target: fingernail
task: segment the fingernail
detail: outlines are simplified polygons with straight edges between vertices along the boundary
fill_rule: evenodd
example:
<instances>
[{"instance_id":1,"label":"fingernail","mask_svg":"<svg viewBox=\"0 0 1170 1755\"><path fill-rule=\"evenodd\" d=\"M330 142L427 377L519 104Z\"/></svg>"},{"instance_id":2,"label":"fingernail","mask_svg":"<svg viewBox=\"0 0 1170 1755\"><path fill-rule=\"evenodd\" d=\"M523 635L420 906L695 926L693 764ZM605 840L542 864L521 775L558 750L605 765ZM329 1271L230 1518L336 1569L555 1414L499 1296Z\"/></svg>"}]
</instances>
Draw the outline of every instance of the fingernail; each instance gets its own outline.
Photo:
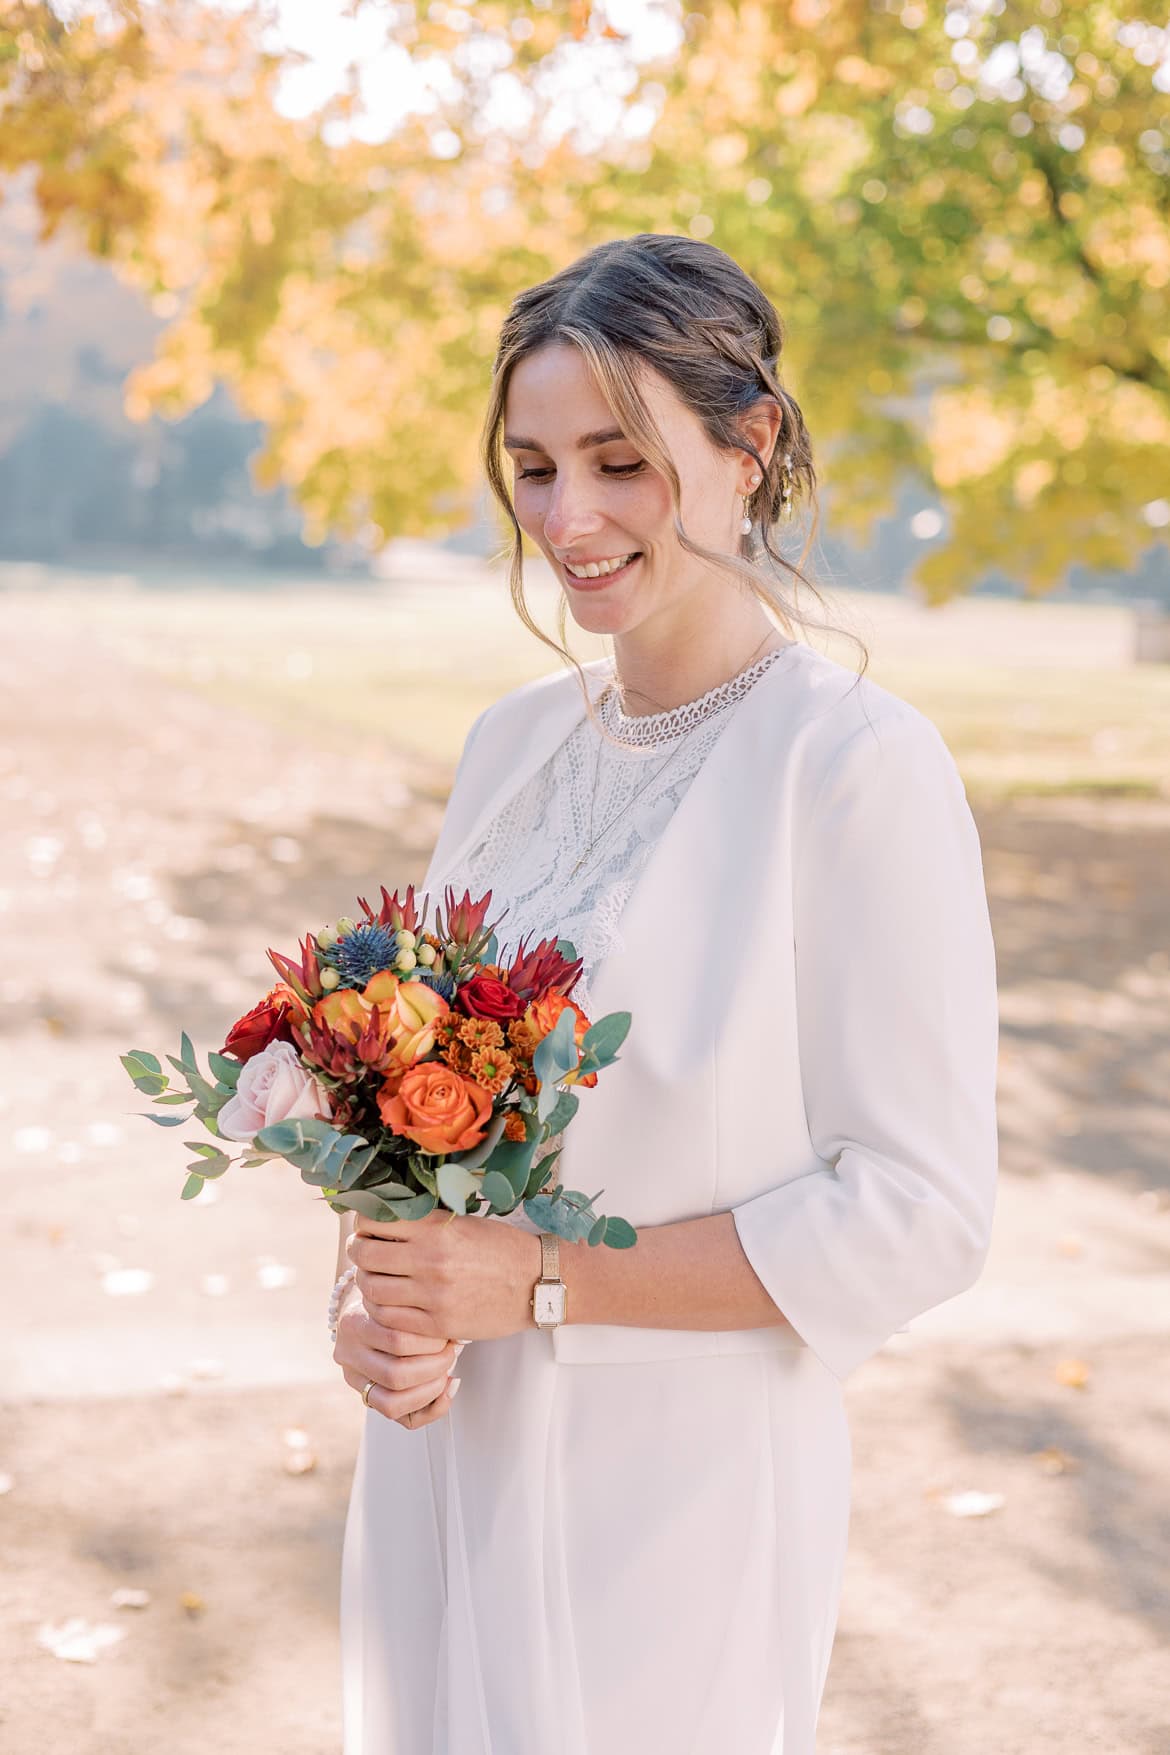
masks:
<instances>
[{"instance_id":1,"label":"fingernail","mask_svg":"<svg viewBox=\"0 0 1170 1755\"><path fill-rule=\"evenodd\" d=\"M449 1399L454 1399L460 1385L461 1379L457 1377L450 1380L449 1389Z\"/></svg>"},{"instance_id":2,"label":"fingernail","mask_svg":"<svg viewBox=\"0 0 1170 1755\"><path fill-rule=\"evenodd\" d=\"M456 1360L468 1342L462 1341L457 1343L456 1348L455 1356Z\"/></svg>"}]
</instances>

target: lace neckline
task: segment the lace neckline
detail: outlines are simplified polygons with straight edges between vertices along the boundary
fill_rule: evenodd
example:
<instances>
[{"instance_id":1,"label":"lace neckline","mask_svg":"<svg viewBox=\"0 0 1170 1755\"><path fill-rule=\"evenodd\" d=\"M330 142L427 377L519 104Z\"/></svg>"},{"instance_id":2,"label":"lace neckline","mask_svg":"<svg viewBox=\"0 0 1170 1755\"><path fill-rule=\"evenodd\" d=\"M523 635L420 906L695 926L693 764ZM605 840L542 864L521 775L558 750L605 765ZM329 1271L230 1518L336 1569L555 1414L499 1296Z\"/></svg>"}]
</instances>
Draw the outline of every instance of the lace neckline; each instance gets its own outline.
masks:
<instances>
[{"instance_id":1,"label":"lace neckline","mask_svg":"<svg viewBox=\"0 0 1170 1755\"><path fill-rule=\"evenodd\" d=\"M793 641L773 649L729 679L715 686L696 699L656 713L634 715L626 714L621 707L617 690L612 679L606 686L600 698L598 709L607 730L623 743L633 748L657 747L676 738L746 694L757 679L779 658L793 652L800 643Z\"/></svg>"}]
</instances>

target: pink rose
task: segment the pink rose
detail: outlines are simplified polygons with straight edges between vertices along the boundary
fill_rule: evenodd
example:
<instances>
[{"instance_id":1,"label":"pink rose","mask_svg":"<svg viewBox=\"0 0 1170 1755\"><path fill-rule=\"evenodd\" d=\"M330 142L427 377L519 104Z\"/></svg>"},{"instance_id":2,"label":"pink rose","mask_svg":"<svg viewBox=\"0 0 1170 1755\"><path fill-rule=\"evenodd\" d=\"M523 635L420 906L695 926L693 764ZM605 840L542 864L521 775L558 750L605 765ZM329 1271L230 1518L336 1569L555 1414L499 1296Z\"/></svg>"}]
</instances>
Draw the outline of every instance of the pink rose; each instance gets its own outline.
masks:
<instances>
[{"instance_id":1,"label":"pink rose","mask_svg":"<svg viewBox=\"0 0 1170 1755\"><path fill-rule=\"evenodd\" d=\"M276 1122L294 1118L332 1119L327 1093L312 1074L307 1071L292 1044L283 1040L277 1040L248 1060L241 1069L235 1093L218 1113L216 1120L220 1135L233 1140L250 1142L261 1129Z\"/></svg>"}]
</instances>

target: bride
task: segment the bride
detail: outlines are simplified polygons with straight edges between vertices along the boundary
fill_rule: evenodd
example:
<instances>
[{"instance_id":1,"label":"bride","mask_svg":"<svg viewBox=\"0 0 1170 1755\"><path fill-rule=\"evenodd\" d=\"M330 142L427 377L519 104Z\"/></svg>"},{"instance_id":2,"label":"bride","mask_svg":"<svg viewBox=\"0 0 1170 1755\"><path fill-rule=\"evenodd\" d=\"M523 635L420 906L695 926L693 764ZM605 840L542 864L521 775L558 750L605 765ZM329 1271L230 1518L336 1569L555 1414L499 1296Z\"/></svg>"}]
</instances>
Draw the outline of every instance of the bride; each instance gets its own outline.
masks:
<instances>
[{"instance_id":1,"label":"bride","mask_svg":"<svg viewBox=\"0 0 1170 1755\"><path fill-rule=\"evenodd\" d=\"M543 1240L522 1208L491 1223L439 1209L418 1222L343 1219L334 1302L335 1361L365 1407L341 1559L344 1755L811 1755L838 1614L849 1514L851 1453L842 1382L898 1329L975 1281L988 1251L997 1166L995 962L977 832L955 763L934 724L909 703L792 635L807 623L780 587L805 575L777 547L793 503L815 493L810 441L800 409L779 378L782 322L761 289L719 248L684 237L644 234L605 243L513 301L500 339L483 442L488 477L513 526L512 594L519 616L565 663L501 697L471 727L422 892L492 890L504 965L522 935L570 938L585 966L573 997L591 1017L628 1009L628 1040L568 1128L555 1177L638 1228L632 1249ZM540 548L562 589L559 644L534 626L523 598L521 532ZM566 608L579 627L610 637L612 655L580 667L564 649Z\"/></svg>"}]
</instances>

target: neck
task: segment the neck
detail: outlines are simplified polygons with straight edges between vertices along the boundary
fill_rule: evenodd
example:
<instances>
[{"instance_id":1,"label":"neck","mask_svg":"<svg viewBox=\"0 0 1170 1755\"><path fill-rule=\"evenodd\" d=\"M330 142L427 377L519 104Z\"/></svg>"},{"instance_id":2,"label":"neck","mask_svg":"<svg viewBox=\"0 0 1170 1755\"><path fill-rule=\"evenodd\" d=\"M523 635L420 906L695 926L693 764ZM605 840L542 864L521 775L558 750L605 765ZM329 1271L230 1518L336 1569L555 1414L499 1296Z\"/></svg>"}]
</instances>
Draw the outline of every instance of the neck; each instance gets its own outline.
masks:
<instances>
[{"instance_id":1,"label":"neck","mask_svg":"<svg viewBox=\"0 0 1170 1755\"><path fill-rule=\"evenodd\" d=\"M790 643L755 603L755 614L731 615L681 636L677 630L668 637L644 625L613 637L616 677L624 713L631 716L658 713L692 702L737 674L773 649Z\"/></svg>"}]
</instances>

